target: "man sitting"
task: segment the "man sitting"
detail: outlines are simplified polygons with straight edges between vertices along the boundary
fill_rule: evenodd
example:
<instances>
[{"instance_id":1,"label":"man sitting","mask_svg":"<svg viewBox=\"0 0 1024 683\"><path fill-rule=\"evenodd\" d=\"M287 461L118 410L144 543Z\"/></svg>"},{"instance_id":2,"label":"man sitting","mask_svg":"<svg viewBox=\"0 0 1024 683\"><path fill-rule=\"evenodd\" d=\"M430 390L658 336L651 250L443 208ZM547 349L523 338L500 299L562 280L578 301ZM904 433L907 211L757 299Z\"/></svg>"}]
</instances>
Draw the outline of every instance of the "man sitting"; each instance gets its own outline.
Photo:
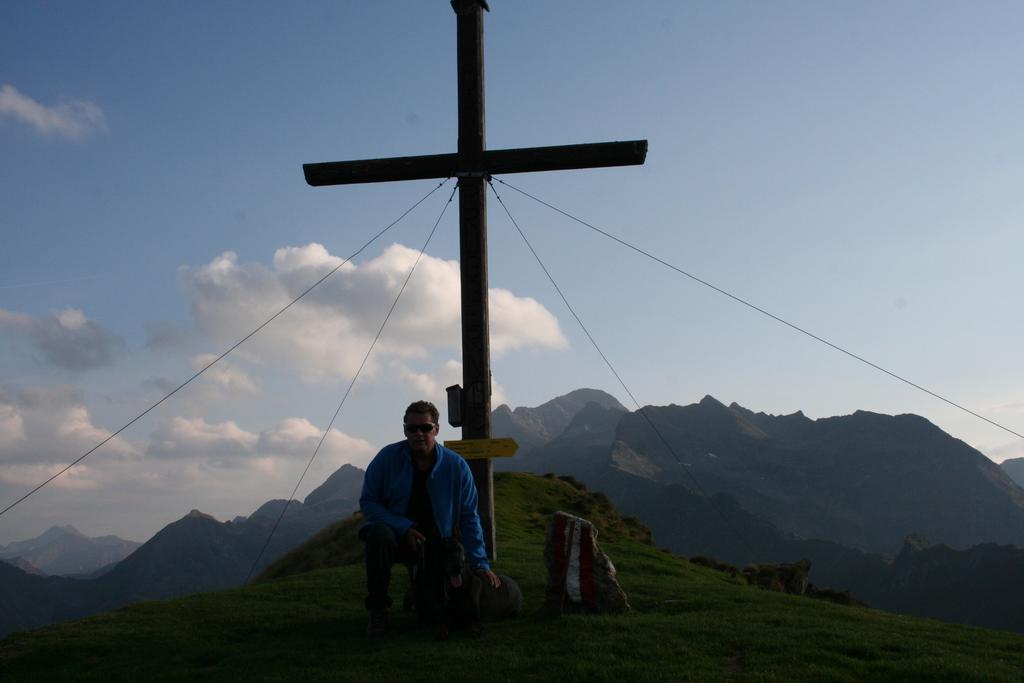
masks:
<instances>
[{"instance_id":1,"label":"man sitting","mask_svg":"<svg viewBox=\"0 0 1024 683\"><path fill-rule=\"evenodd\" d=\"M406 409L402 425L407 439L382 448L367 467L359 505L366 519L358 534L365 544L368 595L364 604L369 612L368 636L382 636L388 629L388 610L392 604L389 592L391 569L396 561L410 566L416 559L418 547L429 537L446 538L454 535L456 526L460 533L468 561L475 572L498 588L501 580L491 571L487 558L477 506L477 492L470 468L462 457L436 442L439 426L439 412L431 402L417 400Z\"/></svg>"}]
</instances>

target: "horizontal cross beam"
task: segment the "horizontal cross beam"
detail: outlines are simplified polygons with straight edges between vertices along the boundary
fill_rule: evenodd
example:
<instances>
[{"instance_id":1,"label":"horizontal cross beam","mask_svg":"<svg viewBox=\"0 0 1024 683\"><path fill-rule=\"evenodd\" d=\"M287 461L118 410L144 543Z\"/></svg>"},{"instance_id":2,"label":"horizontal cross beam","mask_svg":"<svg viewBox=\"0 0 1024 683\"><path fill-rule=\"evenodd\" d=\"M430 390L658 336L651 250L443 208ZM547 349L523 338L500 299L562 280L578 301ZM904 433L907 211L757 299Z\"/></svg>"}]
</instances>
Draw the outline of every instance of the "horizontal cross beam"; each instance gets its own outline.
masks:
<instances>
[{"instance_id":1,"label":"horizontal cross beam","mask_svg":"<svg viewBox=\"0 0 1024 683\"><path fill-rule=\"evenodd\" d=\"M304 164L303 168L306 181L310 186L321 186L450 177L468 175L491 175L543 171L636 165L644 164L648 145L646 140L630 141L484 151L478 161L462 161L459 154L446 154Z\"/></svg>"}]
</instances>

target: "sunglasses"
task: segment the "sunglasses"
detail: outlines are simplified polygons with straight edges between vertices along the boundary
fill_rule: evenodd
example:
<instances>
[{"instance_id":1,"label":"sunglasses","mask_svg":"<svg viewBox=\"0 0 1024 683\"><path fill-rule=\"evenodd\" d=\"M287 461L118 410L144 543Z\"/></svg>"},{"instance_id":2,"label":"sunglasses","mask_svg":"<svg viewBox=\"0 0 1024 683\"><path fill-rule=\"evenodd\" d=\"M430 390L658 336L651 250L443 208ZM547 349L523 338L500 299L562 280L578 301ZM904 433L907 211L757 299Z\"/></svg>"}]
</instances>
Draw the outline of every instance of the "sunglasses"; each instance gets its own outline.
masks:
<instances>
[{"instance_id":1,"label":"sunglasses","mask_svg":"<svg viewBox=\"0 0 1024 683\"><path fill-rule=\"evenodd\" d=\"M420 432L425 434L433 431L437 425L433 423L415 424L404 423L404 430L408 433Z\"/></svg>"}]
</instances>

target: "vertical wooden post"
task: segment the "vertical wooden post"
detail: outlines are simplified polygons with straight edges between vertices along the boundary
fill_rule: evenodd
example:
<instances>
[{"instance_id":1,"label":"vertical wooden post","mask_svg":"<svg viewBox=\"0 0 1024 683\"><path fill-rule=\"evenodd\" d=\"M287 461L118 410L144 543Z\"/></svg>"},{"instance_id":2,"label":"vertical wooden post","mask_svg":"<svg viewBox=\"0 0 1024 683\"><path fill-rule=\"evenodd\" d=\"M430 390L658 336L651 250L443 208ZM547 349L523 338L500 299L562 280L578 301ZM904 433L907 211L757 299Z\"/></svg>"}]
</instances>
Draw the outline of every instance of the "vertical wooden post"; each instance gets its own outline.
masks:
<instances>
[{"instance_id":1,"label":"vertical wooden post","mask_svg":"<svg viewBox=\"0 0 1024 683\"><path fill-rule=\"evenodd\" d=\"M489 350L486 178L477 170L484 167L485 132L483 51L483 12L486 5L480 0L452 0L451 4L457 15L458 119L459 186L463 380L464 390L463 439L485 439L491 436L491 384ZM493 467L490 459L475 459L470 462L479 497L478 507L489 559L494 560L496 556L493 483Z\"/></svg>"},{"instance_id":2,"label":"vertical wooden post","mask_svg":"<svg viewBox=\"0 0 1024 683\"><path fill-rule=\"evenodd\" d=\"M647 140L487 151L485 143L483 34L483 12L489 9L486 0L449 0L457 16L458 119L458 153L397 158L303 164L307 183L314 186L450 177L454 173L459 180L461 286L464 405L463 410L463 439L489 439L491 435L491 380L489 350L486 182L490 173L512 173L643 164L647 150ZM470 463L479 496L478 506L488 557L493 560L496 554L492 463L490 459L471 459Z\"/></svg>"}]
</instances>

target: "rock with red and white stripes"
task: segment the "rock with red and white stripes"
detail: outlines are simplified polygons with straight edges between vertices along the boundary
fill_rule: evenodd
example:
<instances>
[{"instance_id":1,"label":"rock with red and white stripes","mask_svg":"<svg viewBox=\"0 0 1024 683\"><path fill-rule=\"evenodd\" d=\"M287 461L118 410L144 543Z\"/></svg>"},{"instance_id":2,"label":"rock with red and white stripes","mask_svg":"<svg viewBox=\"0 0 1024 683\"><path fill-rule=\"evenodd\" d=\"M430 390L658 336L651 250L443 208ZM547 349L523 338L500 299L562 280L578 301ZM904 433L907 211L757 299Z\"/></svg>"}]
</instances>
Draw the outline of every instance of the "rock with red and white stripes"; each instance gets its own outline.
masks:
<instances>
[{"instance_id":1,"label":"rock with red and white stripes","mask_svg":"<svg viewBox=\"0 0 1024 683\"><path fill-rule=\"evenodd\" d=\"M548 573L546 604L548 610L555 613L572 612L619 612L629 610L628 598L618 583L614 566L606 554L598 548L597 538L598 532L591 522L564 512L556 512L547 532L544 555Z\"/></svg>"}]
</instances>

